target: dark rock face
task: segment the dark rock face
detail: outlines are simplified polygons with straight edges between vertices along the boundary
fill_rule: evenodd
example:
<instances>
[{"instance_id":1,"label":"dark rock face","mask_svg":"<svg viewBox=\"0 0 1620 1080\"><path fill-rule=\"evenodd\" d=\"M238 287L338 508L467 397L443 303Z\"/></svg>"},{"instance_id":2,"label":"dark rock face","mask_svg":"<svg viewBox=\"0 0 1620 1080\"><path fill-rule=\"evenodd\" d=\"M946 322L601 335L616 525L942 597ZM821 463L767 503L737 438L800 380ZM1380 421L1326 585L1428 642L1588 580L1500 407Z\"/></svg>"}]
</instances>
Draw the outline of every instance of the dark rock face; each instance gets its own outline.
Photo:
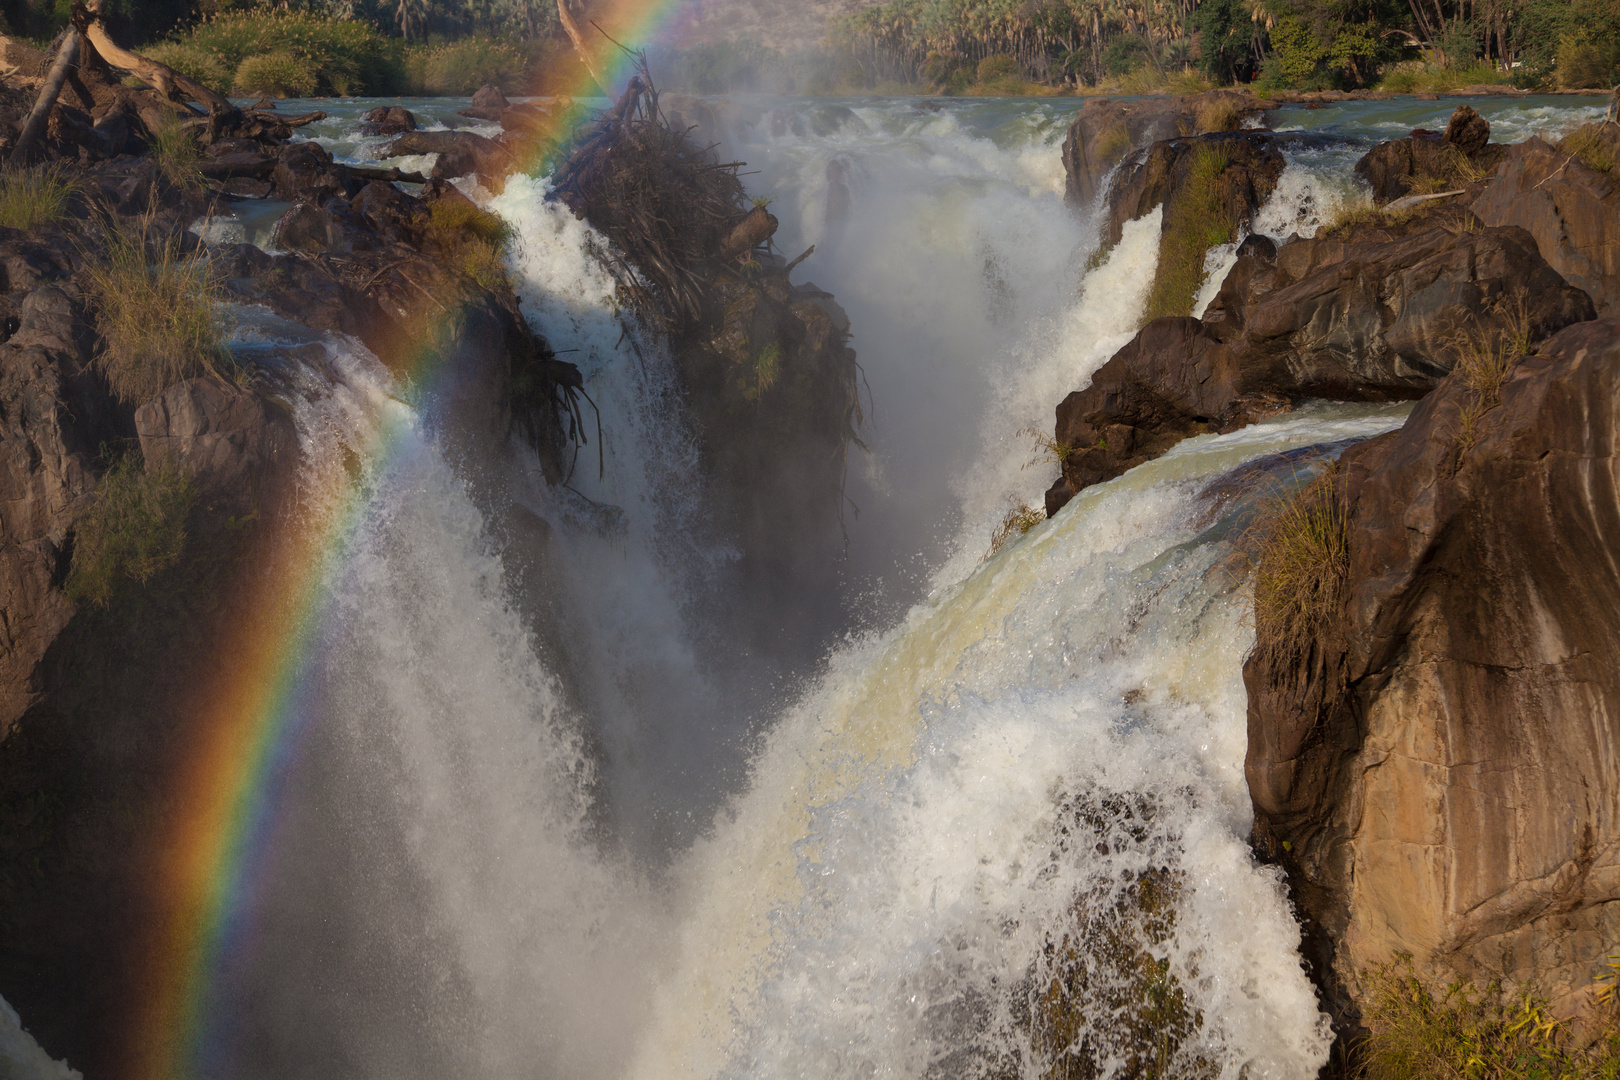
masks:
<instances>
[{"instance_id":1,"label":"dark rock face","mask_svg":"<svg viewBox=\"0 0 1620 1080\"><path fill-rule=\"evenodd\" d=\"M1045 497L1049 514L1086 486L1113 478L1193 434L1236 429L1306 398L1373 401L1417 398L1433 389L1453 366L1451 339L1463 325L1501 325L1499 305L1522 293L1532 334L1537 338L1593 316L1590 300L1543 262L1528 234L1519 229L1452 229L1435 222L1425 227L1360 226L1349 233L1296 242L1277 250L1264 238L1251 238L1203 319L1156 319L1095 373L1088 388L1070 393L1057 409L1056 441L1067 449L1062 475Z\"/></svg>"},{"instance_id":2,"label":"dark rock face","mask_svg":"<svg viewBox=\"0 0 1620 1080\"><path fill-rule=\"evenodd\" d=\"M96 392L100 379L92 372L74 326L77 306L59 286L44 285L22 299L17 327L0 350L0 550L0 707L0 741L42 691L38 669L47 649L71 618L75 608L59 590L71 557L71 523L96 486L101 470L96 458L100 441L116 436L119 426L111 408Z\"/></svg>"},{"instance_id":3,"label":"dark rock face","mask_svg":"<svg viewBox=\"0 0 1620 1080\"><path fill-rule=\"evenodd\" d=\"M290 413L281 404L213 376L180 382L135 411L134 421L146 467L150 470L167 460L177 461L194 480L202 497L215 507L244 514L260 503L273 503L292 473L288 465L297 459L297 439Z\"/></svg>"},{"instance_id":4,"label":"dark rock face","mask_svg":"<svg viewBox=\"0 0 1620 1080\"><path fill-rule=\"evenodd\" d=\"M1443 135L1416 131L1407 138L1381 143L1356 163L1355 172L1372 186L1375 203L1381 205L1411 193L1413 182L1425 179L1458 188L1467 188L1475 177L1496 168L1507 152L1503 146L1489 144L1489 124L1469 106L1459 106L1454 112Z\"/></svg>"},{"instance_id":5,"label":"dark rock face","mask_svg":"<svg viewBox=\"0 0 1620 1080\"><path fill-rule=\"evenodd\" d=\"M1534 238L1543 257L1571 283L1587 291L1603 316L1620 315L1620 179L1612 172L1599 171L1565 149L1555 149L1537 137L1508 148L1497 180L1476 197L1470 207L1487 225L1524 227ZM1606 141L1611 157L1620 151L1620 130L1613 125L1590 125L1567 137L1560 146L1569 148L1575 138L1583 136Z\"/></svg>"},{"instance_id":6,"label":"dark rock face","mask_svg":"<svg viewBox=\"0 0 1620 1080\"><path fill-rule=\"evenodd\" d=\"M1254 115L1275 105L1236 91L1220 90L1198 95L1144 99L1127 103L1100 98L1088 100L1070 127L1062 151L1066 175L1066 202L1076 206L1088 206L1096 198L1108 173L1131 150L1158 141L1198 134L1199 107L1222 106L1238 118Z\"/></svg>"},{"instance_id":7,"label":"dark rock face","mask_svg":"<svg viewBox=\"0 0 1620 1080\"><path fill-rule=\"evenodd\" d=\"M460 115L476 119L495 121L502 121L503 114L511 105L500 88L495 85L486 85L474 94L469 107L458 111Z\"/></svg>"},{"instance_id":8,"label":"dark rock face","mask_svg":"<svg viewBox=\"0 0 1620 1080\"><path fill-rule=\"evenodd\" d=\"M1227 162L1214 198L1225 207L1234 226L1247 224L1272 192L1287 162L1277 147L1281 139L1268 133L1234 132L1163 140L1153 143L1144 155L1129 161L1116 173L1108 189L1108 217L1104 225L1103 240L1108 245L1118 244L1124 225L1181 196L1196 157L1201 153L1217 152Z\"/></svg>"},{"instance_id":9,"label":"dark rock face","mask_svg":"<svg viewBox=\"0 0 1620 1080\"><path fill-rule=\"evenodd\" d=\"M1475 394L1455 375L1421 403L1401 430L1346 450L1341 481L1348 504L1348 572L1341 605L1298 663L1272 661L1262 640L1244 670L1249 696L1248 778L1256 812L1256 843L1287 868L1301 912L1327 949L1317 972L1354 996L1359 972L1404 950L1436 981L1501 978L1534 986L1567 1013L1583 1009L1620 925L1620 817L1614 810L1620 740L1620 579L1614 538L1620 535L1620 320L1571 325L1516 365L1465 445L1461 412L1477 406Z\"/></svg>"},{"instance_id":10,"label":"dark rock face","mask_svg":"<svg viewBox=\"0 0 1620 1080\"><path fill-rule=\"evenodd\" d=\"M341 171L334 168L332 155L317 143L307 142L288 145L280 151L270 177L278 198L289 201L301 201L319 205L334 197L345 197L359 192L360 182L346 177Z\"/></svg>"}]
</instances>

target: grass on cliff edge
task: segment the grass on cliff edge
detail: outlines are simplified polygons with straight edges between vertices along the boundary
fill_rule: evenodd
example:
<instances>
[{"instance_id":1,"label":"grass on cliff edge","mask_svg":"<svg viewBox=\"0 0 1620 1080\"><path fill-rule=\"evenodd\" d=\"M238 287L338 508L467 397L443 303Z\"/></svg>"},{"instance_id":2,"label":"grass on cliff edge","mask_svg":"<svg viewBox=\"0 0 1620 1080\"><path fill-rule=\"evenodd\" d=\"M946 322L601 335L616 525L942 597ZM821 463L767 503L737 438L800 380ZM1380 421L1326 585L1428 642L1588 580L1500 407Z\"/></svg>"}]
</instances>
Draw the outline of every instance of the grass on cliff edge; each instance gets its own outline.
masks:
<instances>
[{"instance_id":1,"label":"grass on cliff edge","mask_svg":"<svg viewBox=\"0 0 1620 1080\"><path fill-rule=\"evenodd\" d=\"M72 565L64 587L67 595L75 603L107 607L118 591L130 581L144 583L176 563L184 551L187 538L186 524L196 497L194 484L177 463L168 460L153 470L145 469L138 454L130 454L114 465L102 482L95 502L75 521Z\"/></svg>"},{"instance_id":2,"label":"grass on cliff edge","mask_svg":"<svg viewBox=\"0 0 1620 1080\"><path fill-rule=\"evenodd\" d=\"M1339 465L1336 461L1292 496L1281 495L1262 501L1259 516L1241 542L1254 566L1254 616L1257 650L1278 661L1287 662L1303 657L1339 606L1348 570L1348 508L1342 488Z\"/></svg>"},{"instance_id":3,"label":"grass on cliff edge","mask_svg":"<svg viewBox=\"0 0 1620 1080\"><path fill-rule=\"evenodd\" d=\"M1228 165L1226 151L1209 145L1196 148L1184 187L1166 206L1161 235L1158 267L1142 323L1161 317L1190 315L1198 288L1203 281L1206 253L1215 246L1232 242L1236 232L1220 193L1219 182Z\"/></svg>"},{"instance_id":4,"label":"grass on cliff edge","mask_svg":"<svg viewBox=\"0 0 1620 1080\"><path fill-rule=\"evenodd\" d=\"M1585 1038L1577 1039L1567 1025L1551 1016L1546 1002L1529 993L1510 993L1497 981L1479 989L1470 983L1453 983L1437 995L1414 973L1411 956L1402 954L1392 963L1377 967L1365 977L1369 992L1363 1018L1371 1033L1362 1046L1362 1080L1612 1080L1620 1075L1620 1018L1615 1017L1611 968L1610 987L1599 995L1602 1014Z\"/></svg>"},{"instance_id":5,"label":"grass on cliff edge","mask_svg":"<svg viewBox=\"0 0 1620 1080\"><path fill-rule=\"evenodd\" d=\"M98 363L114 394L127 403L139 405L185 379L221 373L230 363L214 313L219 284L202 248L184 253L178 232L156 238L153 216L149 213L130 223L110 218L103 233L102 246L87 263L96 326L104 342Z\"/></svg>"}]
</instances>

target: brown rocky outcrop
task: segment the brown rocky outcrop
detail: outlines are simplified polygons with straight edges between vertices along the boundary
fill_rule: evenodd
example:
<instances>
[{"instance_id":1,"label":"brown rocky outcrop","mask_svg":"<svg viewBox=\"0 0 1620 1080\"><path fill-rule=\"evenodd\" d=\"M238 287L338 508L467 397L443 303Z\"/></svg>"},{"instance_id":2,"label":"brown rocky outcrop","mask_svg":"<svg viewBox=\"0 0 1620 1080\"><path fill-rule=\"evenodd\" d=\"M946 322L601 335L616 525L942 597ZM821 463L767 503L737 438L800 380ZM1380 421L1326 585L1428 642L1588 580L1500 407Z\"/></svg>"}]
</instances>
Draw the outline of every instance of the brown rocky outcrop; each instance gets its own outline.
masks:
<instances>
[{"instance_id":1,"label":"brown rocky outcrop","mask_svg":"<svg viewBox=\"0 0 1620 1080\"><path fill-rule=\"evenodd\" d=\"M1200 111L1235 121L1274 107L1273 102L1255 98L1246 92L1219 90L1197 95L1150 98L1124 102L1099 97L1086 102L1068 130L1062 153L1066 176L1066 202L1076 206L1088 206L1100 193L1104 177L1133 149L1163 140L1200 134Z\"/></svg>"},{"instance_id":2,"label":"brown rocky outcrop","mask_svg":"<svg viewBox=\"0 0 1620 1080\"><path fill-rule=\"evenodd\" d=\"M1248 775L1259 849L1284 864L1341 1024L1350 1025L1360 973L1405 951L1436 982L1501 978L1546 993L1564 1013L1582 1010L1620 928L1620 583L1620 320L1571 325L1511 370L1493 407L1455 374L1419 405L1401 430L1353 447L1341 457L1339 484L1348 508L1348 566L1339 603L1301 651L1272 649L1262 639L1244 668L1249 704Z\"/></svg>"},{"instance_id":3,"label":"brown rocky outcrop","mask_svg":"<svg viewBox=\"0 0 1620 1080\"><path fill-rule=\"evenodd\" d=\"M1373 401L1417 398L1433 389L1453 366L1452 338L1465 324L1499 325L1521 295L1531 333L1539 337L1593 316L1590 300L1543 262L1528 234L1517 228L1482 229L1464 213L1450 213L1400 225L1374 223L1276 248L1264 237L1251 237L1204 318L1155 319L1093 375L1090 385L1067 396L1057 409L1055 438L1063 453L1062 474L1045 498L1049 514L1086 486L1113 478L1193 434L1236 429L1306 398Z\"/></svg>"},{"instance_id":4,"label":"brown rocky outcrop","mask_svg":"<svg viewBox=\"0 0 1620 1080\"><path fill-rule=\"evenodd\" d=\"M1355 172L1372 186L1375 203L1381 205L1410 194L1414 183L1425 180L1465 187L1496 167L1507 153L1506 147L1489 144L1489 124L1471 107L1464 105L1454 111L1443 133L1416 130L1406 138L1380 143L1355 164Z\"/></svg>"},{"instance_id":5,"label":"brown rocky outcrop","mask_svg":"<svg viewBox=\"0 0 1620 1080\"><path fill-rule=\"evenodd\" d=\"M418 129L418 124L415 115L401 106L380 106L369 110L363 114L359 133L365 136L390 136L403 134Z\"/></svg>"},{"instance_id":6,"label":"brown rocky outcrop","mask_svg":"<svg viewBox=\"0 0 1620 1080\"><path fill-rule=\"evenodd\" d=\"M1125 224L1181 197L1200 153L1216 152L1225 163L1215 192L1201 193L1224 208L1233 227L1246 226L1273 191L1286 163L1278 147L1284 139L1264 132L1236 132L1172 138L1155 142L1143 153L1122 166L1112 179L1107 195L1107 217L1103 226L1103 243L1110 246L1119 242Z\"/></svg>"},{"instance_id":7,"label":"brown rocky outcrop","mask_svg":"<svg viewBox=\"0 0 1620 1080\"><path fill-rule=\"evenodd\" d=\"M1555 149L1537 136L1508 148L1497 178L1472 201L1473 212L1488 225L1512 225L1526 229L1535 239L1542 256L1571 283L1587 291L1603 316L1620 315L1620 180L1614 163L1620 158L1620 124L1594 124L1570 134ZM1598 152L1584 157L1577 152L1585 144Z\"/></svg>"},{"instance_id":8,"label":"brown rocky outcrop","mask_svg":"<svg viewBox=\"0 0 1620 1080\"><path fill-rule=\"evenodd\" d=\"M135 410L134 422L145 464L149 471L165 461L176 461L191 477L205 503L214 509L239 514L273 503L289 479L298 454L296 433L289 411L280 403L212 375L179 383Z\"/></svg>"},{"instance_id":9,"label":"brown rocky outcrop","mask_svg":"<svg viewBox=\"0 0 1620 1080\"><path fill-rule=\"evenodd\" d=\"M433 178L451 179L474 174L485 184L498 184L511 168L513 163L510 153L498 142L470 132L460 131L411 131L394 140L384 151L386 157L432 153L439 155L432 171Z\"/></svg>"}]
</instances>

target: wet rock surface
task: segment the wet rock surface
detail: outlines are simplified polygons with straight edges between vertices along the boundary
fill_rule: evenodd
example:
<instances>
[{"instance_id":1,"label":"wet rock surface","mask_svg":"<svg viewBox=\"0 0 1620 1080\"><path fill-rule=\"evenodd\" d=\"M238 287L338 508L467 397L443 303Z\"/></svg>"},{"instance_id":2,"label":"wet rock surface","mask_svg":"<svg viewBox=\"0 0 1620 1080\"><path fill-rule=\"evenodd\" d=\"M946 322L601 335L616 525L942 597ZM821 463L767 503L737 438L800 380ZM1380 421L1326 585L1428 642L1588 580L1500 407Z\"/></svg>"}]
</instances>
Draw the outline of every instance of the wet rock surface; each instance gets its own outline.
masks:
<instances>
[{"instance_id":1,"label":"wet rock surface","mask_svg":"<svg viewBox=\"0 0 1620 1080\"><path fill-rule=\"evenodd\" d=\"M1278 248L1262 236L1249 239L1203 318L1156 319L1095 373L1089 386L1069 394L1057 409L1056 440L1064 454L1062 475L1046 496L1049 514L1086 486L1110 479L1196 433L1233 430L1306 399L1377 401L1419 398L1437 386L1455 364L1455 336L1468 326L1501 327L1509 305L1523 304L1523 314L1536 338L1594 316L1590 300L1542 261L1530 234L1518 228L1484 229L1463 212L1400 224L1372 223Z\"/></svg>"},{"instance_id":2,"label":"wet rock surface","mask_svg":"<svg viewBox=\"0 0 1620 1080\"><path fill-rule=\"evenodd\" d=\"M1428 189L1453 189L1466 188L1494 170L1508 153L1507 147L1489 143L1489 124L1471 107L1459 106L1453 113L1444 132L1414 131L1411 136L1378 144L1355 165L1355 173L1371 185L1375 203L1382 204Z\"/></svg>"},{"instance_id":3,"label":"wet rock surface","mask_svg":"<svg viewBox=\"0 0 1620 1080\"><path fill-rule=\"evenodd\" d=\"M1620 515L1620 322L1610 319L1570 325L1509 371L1496 404L1468 423L1481 400L1456 373L1420 404L1401 430L1349 449L1341 460L1349 552L1341 603L1298 659L1275 660L1262 640L1244 670L1249 697L1248 773L1260 850L1286 867L1316 950L1315 962L1343 1024L1353 1025L1359 972L1404 950L1435 983L1500 978L1544 992L1564 1014L1590 1008L1594 981L1620 927L1620 826L1612 810L1620 719L1620 570L1614 555Z\"/></svg>"},{"instance_id":4,"label":"wet rock surface","mask_svg":"<svg viewBox=\"0 0 1620 1080\"><path fill-rule=\"evenodd\" d=\"M1234 226L1246 227L1274 190L1286 163L1280 149L1290 138L1266 133L1234 132L1162 140L1154 143L1143 154L1135 155L1118 170L1107 191L1107 217L1103 226L1103 242L1110 246L1118 243L1125 224L1184 197L1199 155L1217 156L1224 164L1212 196L1226 211Z\"/></svg>"}]
</instances>

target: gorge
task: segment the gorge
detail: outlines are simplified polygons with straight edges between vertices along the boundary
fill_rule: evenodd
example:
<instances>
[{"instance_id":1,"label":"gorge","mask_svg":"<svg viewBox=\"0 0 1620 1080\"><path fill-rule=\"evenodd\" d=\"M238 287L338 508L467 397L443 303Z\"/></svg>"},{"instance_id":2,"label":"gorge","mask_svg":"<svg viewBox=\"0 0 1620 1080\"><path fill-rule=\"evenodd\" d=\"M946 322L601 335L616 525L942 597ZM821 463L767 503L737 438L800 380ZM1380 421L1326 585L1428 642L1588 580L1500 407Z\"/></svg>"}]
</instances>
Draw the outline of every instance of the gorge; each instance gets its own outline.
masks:
<instances>
[{"instance_id":1,"label":"gorge","mask_svg":"<svg viewBox=\"0 0 1620 1080\"><path fill-rule=\"evenodd\" d=\"M1358 977L1400 950L1436 979L1505 977L1588 1012L1613 946L1617 366L1612 135L1599 101L1577 97L1471 99L1489 127L1490 161L1444 140L1454 100L1247 101L1226 131L1197 134L1200 102L664 97L656 102L285 101L267 113L325 117L267 136L223 135L202 149L202 181L176 184L146 154L64 149L79 128L106 133L113 80L54 129L59 154L83 159L83 206L63 222L4 232L5 713L0 715L0 1048L26 1077L1312 1076L1361 1020ZM186 237L217 269L230 362L137 402L110 392L98 350L92 198L115 220ZM691 132L678 154L698 171L746 161L699 254L670 270L626 263L628 226L559 188L591 136L638 115L658 132ZM161 476L171 460L191 479L182 560L117 586L105 603L67 589L90 512L121 467ZM1255 615L1253 539L1279 502L1343 493L1345 558L1334 603L1289 639ZM1193 180L1219 152L1215 204L1226 218L1189 288L1164 300ZM1356 165L1383 140L1463 194L1397 206ZM1497 353L1489 395L1457 352L1469 331ZM1578 130L1609 138L1608 172L1565 148ZM676 320L669 282L689 280L698 299Z\"/></svg>"}]
</instances>

